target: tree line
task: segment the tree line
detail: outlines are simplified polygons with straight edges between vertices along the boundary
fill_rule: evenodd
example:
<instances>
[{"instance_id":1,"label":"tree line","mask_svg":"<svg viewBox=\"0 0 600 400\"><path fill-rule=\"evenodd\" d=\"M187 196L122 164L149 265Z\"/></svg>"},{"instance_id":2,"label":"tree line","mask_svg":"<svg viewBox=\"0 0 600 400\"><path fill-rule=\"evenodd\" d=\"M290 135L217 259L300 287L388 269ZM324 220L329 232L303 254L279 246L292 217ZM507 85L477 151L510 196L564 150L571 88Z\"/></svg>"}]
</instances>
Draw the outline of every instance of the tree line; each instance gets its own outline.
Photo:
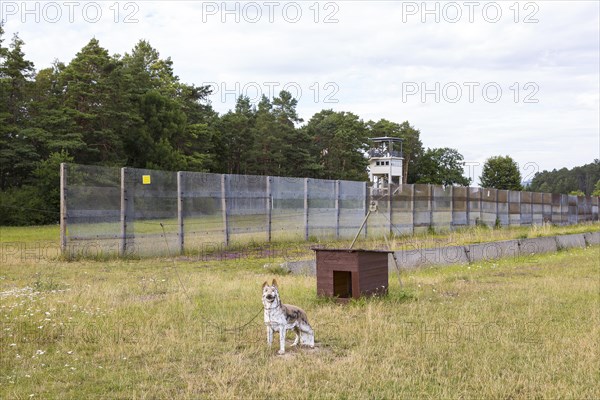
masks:
<instances>
[{"instance_id":1,"label":"tree line","mask_svg":"<svg viewBox=\"0 0 600 400\"><path fill-rule=\"evenodd\" d=\"M557 169L550 171L545 170L541 172L536 173L530 184L529 189L533 191L556 193L566 193L580 195L591 195L600 196L600 159L596 159L591 163L569 169L565 168Z\"/></svg>"}]
</instances>

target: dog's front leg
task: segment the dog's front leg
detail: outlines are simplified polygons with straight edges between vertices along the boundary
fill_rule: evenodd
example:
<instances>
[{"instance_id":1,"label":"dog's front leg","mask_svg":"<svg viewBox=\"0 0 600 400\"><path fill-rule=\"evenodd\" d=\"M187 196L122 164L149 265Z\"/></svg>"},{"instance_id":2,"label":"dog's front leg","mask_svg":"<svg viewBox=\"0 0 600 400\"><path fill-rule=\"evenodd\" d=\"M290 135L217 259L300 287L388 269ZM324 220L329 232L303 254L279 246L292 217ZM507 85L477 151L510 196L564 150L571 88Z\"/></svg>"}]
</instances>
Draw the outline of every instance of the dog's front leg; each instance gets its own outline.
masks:
<instances>
[{"instance_id":1,"label":"dog's front leg","mask_svg":"<svg viewBox=\"0 0 600 400\"><path fill-rule=\"evenodd\" d=\"M285 326L281 326L279 331L280 339L280 348L278 352L278 354L282 355L283 354L285 353L285 346L286 330Z\"/></svg>"},{"instance_id":2,"label":"dog's front leg","mask_svg":"<svg viewBox=\"0 0 600 400\"><path fill-rule=\"evenodd\" d=\"M272 326L267 325L266 330L267 328L267 342L269 347L273 346L272 345L273 339L273 329L270 327Z\"/></svg>"}]
</instances>

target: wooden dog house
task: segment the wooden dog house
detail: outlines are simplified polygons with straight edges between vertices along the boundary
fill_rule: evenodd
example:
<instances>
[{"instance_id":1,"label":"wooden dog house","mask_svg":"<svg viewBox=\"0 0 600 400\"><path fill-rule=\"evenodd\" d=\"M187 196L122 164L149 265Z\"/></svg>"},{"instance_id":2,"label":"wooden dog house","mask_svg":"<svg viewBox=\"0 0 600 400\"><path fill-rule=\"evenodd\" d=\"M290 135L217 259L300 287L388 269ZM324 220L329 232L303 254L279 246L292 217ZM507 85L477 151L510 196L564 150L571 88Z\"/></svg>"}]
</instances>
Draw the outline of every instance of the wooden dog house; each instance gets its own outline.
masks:
<instances>
[{"instance_id":1,"label":"wooden dog house","mask_svg":"<svg viewBox=\"0 0 600 400\"><path fill-rule=\"evenodd\" d=\"M340 249L330 249L312 248L316 253L317 294L321 296L334 297L341 301L346 301L352 298L358 298L364 295L386 294L388 287L388 255L392 251L380 250Z\"/></svg>"}]
</instances>

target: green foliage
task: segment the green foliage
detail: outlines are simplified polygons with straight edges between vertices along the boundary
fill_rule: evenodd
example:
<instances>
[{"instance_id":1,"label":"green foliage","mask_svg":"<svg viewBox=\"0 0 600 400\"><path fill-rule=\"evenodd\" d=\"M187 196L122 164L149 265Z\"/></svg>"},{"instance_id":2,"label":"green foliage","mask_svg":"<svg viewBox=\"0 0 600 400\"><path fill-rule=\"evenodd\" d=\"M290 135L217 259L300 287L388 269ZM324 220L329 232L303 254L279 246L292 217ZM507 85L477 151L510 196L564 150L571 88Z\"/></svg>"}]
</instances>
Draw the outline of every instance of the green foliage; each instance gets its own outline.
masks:
<instances>
[{"instance_id":1,"label":"green foliage","mask_svg":"<svg viewBox=\"0 0 600 400\"><path fill-rule=\"evenodd\" d=\"M443 185L457 185L468 186L470 182L470 178L463 177L463 156L457 150L448 148L436 148L432 149L428 149L418 158L413 176L416 180L415 183L423 183Z\"/></svg>"},{"instance_id":2,"label":"green foliage","mask_svg":"<svg viewBox=\"0 0 600 400\"><path fill-rule=\"evenodd\" d=\"M521 177L517 163L509 156L498 156L487 159L483 167L482 175L480 178L481 186L487 188L493 188L505 190L522 190Z\"/></svg>"},{"instance_id":3,"label":"green foliage","mask_svg":"<svg viewBox=\"0 0 600 400\"><path fill-rule=\"evenodd\" d=\"M531 183L531 190L536 191L554 193L569 193L572 191L580 191L590 196L593 192L600 194L600 159L596 159L594 162L570 169L564 168L558 170L546 171L536 173Z\"/></svg>"},{"instance_id":4,"label":"green foliage","mask_svg":"<svg viewBox=\"0 0 600 400\"><path fill-rule=\"evenodd\" d=\"M594 187L594 191L592 192L592 196L600 196L600 178L596 183Z\"/></svg>"},{"instance_id":5,"label":"green foliage","mask_svg":"<svg viewBox=\"0 0 600 400\"><path fill-rule=\"evenodd\" d=\"M3 48L0 43L0 58L2 62L0 69L0 164L1 168L0 181L0 189L4 190L9 187L23 184L26 176L32 172L35 164L39 159L35 146L26 131L28 126L27 111L34 72L34 64L25 59L23 49L24 42L15 34L8 48Z\"/></svg>"},{"instance_id":6,"label":"green foliage","mask_svg":"<svg viewBox=\"0 0 600 400\"><path fill-rule=\"evenodd\" d=\"M26 185L19 187L14 187L0 193L0 206L3 211L0 215L0 225L38 225L58 223L59 219L59 210L60 200L59 196L60 178L60 163L65 162L72 162L73 158L65 151L57 153L51 153L47 159L38 163Z\"/></svg>"},{"instance_id":7,"label":"green foliage","mask_svg":"<svg viewBox=\"0 0 600 400\"><path fill-rule=\"evenodd\" d=\"M332 110L324 110L312 116L303 130L312 141L312 153L319 166L316 176L320 178L329 179L367 180L366 168L368 163L362 152L368 148L368 133L366 125L357 115L347 112L336 112Z\"/></svg>"},{"instance_id":8,"label":"green foliage","mask_svg":"<svg viewBox=\"0 0 600 400\"><path fill-rule=\"evenodd\" d=\"M579 190L574 190L567 193L570 195L581 196L585 196L585 193L583 191Z\"/></svg>"}]
</instances>

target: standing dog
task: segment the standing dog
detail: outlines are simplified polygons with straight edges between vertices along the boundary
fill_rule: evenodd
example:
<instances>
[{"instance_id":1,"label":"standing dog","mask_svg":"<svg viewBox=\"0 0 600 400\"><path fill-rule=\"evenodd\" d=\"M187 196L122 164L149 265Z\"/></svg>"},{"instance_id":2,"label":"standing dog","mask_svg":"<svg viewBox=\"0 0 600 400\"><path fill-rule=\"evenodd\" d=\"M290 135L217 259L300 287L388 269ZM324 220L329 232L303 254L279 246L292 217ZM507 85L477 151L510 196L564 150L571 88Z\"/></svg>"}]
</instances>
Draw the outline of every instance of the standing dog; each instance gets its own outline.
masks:
<instances>
[{"instance_id":1,"label":"standing dog","mask_svg":"<svg viewBox=\"0 0 600 400\"><path fill-rule=\"evenodd\" d=\"M296 346L300 340L300 345L304 345L314 348L314 333L308 322L306 313L301 309L292 305L282 304L279 294L276 280L274 278L270 286L265 280L262 289L262 300L264 308L264 320L267 331L267 342L270 347L273 341L273 335L275 331L279 331L280 347L278 354L285 354L285 340L287 330L293 330L296 336L292 346Z\"/></svg>"}]
</instances>

